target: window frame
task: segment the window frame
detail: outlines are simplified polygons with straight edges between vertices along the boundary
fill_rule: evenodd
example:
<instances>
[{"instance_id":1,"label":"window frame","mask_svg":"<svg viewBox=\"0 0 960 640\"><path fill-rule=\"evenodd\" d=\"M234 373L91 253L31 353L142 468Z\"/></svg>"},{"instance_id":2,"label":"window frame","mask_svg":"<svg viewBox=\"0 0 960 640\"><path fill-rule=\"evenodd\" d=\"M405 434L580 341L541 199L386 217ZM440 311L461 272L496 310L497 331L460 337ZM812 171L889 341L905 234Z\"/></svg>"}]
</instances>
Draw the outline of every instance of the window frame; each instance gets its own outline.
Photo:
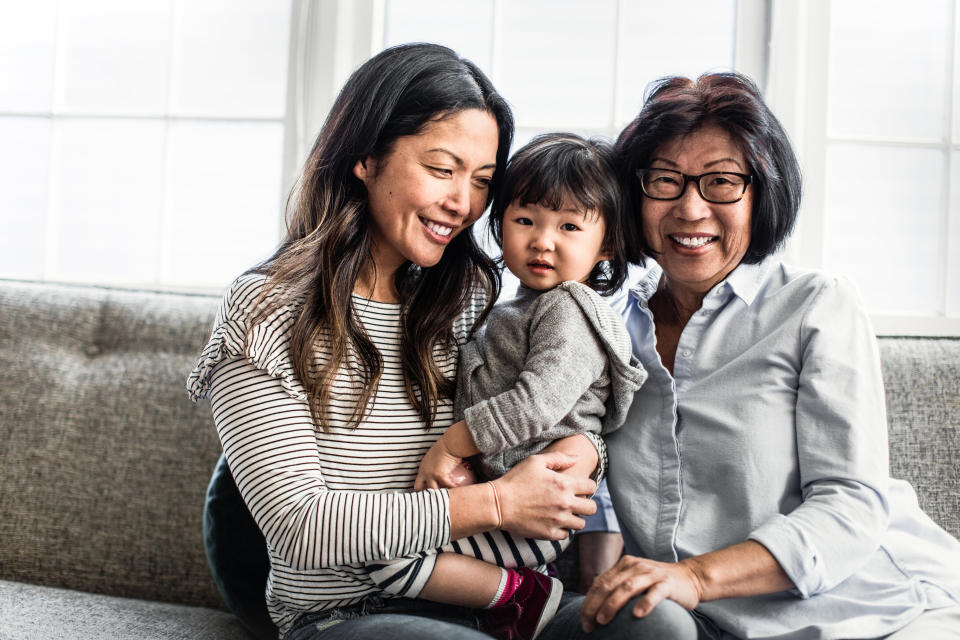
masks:
<instances>
[{"instance_id":1,"label":"window frame","mask_svg":"<svg viewBox=\"0 0 960 640\"><path fill-rule=\"evenodd\" d=\"M947 72L946 111L946 134L940 142L934 143L885 138L830 136L827 122L829 58L830 0L811 0L803 3L774 3L771 9L770 59L768 68L766 96L771 107L783 124L797 152L804 175L804 195L796 229L784 252L785 259L793 263L817 268L822 267L826 210L826 158L829 143L853 142L862 145L904 145L913 148L939 149L945 156L941 184L940 237L941 263L936 276L939 288L937 314L906 314L870 313L877 336L960 336L960 315L948 316L946 312L951 283L950 269L960 257L949 252L951 227L950 192L953 156L960 151L959 132L954 131L953 109L960 108L954 86L960 39L960 11L957 0L952 1L954 26Z\"/></svg>"}]
</instances>

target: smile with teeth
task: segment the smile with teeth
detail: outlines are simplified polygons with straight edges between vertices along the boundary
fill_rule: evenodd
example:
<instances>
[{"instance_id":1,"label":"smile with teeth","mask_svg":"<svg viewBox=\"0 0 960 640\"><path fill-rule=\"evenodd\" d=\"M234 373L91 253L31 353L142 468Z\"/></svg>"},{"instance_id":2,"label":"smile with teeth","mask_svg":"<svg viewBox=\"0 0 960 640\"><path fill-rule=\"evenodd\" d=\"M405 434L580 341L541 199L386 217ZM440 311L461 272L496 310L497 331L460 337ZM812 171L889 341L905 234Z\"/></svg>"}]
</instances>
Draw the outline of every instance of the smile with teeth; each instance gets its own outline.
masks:
<instances>
[{"instance_id":1,"label":"smile with teeth","mask_svg":"<svg viewBox=\"0 0 960 640\"><path fill-rule=\"evenodd\" d=\"M439 236L446 237L451 234L455 227L444 225L424 218L420 218L422 222L430 231Z\"/></svg>"},{"instance_id":2,"label":"smile with teeth","mask_svg":"<svg viewBox=\"0 0 960 640\"><path fill-rule=\"evenodd\" d=\"M709 243L716 241L717 237L715 236L700 236L694 237L670 235L670 239L674 242L686 248L698 248L704 246Z\"/></svg>"}]
</instances>

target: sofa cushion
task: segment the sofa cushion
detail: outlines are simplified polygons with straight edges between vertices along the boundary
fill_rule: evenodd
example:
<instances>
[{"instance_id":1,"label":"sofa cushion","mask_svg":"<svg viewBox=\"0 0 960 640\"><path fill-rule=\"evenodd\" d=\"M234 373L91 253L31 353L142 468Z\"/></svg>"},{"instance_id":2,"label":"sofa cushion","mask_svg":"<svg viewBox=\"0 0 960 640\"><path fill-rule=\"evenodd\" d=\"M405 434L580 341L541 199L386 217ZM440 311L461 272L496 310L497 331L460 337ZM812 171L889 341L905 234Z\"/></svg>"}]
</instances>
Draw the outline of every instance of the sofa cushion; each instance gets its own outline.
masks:
<instances>
[{"instance_id":1,"label":"sofa cushion","mask_svg":"<svg viewBox=\"0 0 960 640\"><path fill-rule=\"evenodd\" d=\"M205 562L202 535L203 492L220 451L208 403L191 404L184 390L184 382L208 336L218 298L86 287L0 281L0 541L0 578L129 597L223 607Z\"/></svg>"},{"instance_id":2,"label":"sofa cushion","mask_svg":"<svg viewBox=\"0 0 960 640\"><path fill-rule=\"evenodd\" d=\"M121 638L144 640L243 640L248 637L239 622L230 614L214 609L90 594L75 591L0 580L0 609L3 613L0 625L0 637L21 640L46 640L58 638L83 638L87 640L114 640Z\"/></svg>"},{"instance_id":3,"label":"sofa cushion","mask_svg":"<svg viewBox=\"0 0 960 640\"><path fill-rule=\"evenodd\" d=\"M889 428L891 476L909 481L917 491L919 503L931 518L954 536L960 538L960 417L960 338L908 338L898 337L879 339L885 387Z\"/></svg>"},{"instance_id":4,"label":"sofa cushion","mask_svg":"<svg viewBox=\"0 0 960 640\"><path fill-rule=\"evenodd\" d=\"M204 511L203 529L205 550L213 578L227 606L258 640L276 640L278 629L270 619L265 600L265 592L270 566L265 539L242 499L225 458L222 454L210 479Z\"/></svg>"}]
</instances>

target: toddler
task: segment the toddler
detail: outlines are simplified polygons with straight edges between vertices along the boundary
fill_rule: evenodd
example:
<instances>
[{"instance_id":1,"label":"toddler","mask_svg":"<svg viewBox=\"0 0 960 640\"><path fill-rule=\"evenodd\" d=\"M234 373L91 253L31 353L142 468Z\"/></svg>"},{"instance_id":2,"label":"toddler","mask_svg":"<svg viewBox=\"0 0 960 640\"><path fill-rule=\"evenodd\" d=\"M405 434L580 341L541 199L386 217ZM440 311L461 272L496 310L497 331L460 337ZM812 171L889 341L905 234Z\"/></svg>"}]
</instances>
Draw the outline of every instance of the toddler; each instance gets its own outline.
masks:
<instances>
[{"instance_id":1,"label":"toddler","mask_svg":"<svg viewBox=\"0 0 960 640\"><path fill-rule=\"evenodd\" d=\"M608 143L568 134L546 134L536 138L513 155L491 210L491 229L502 250L503 263L522 283L515 298L495 305L486 323L461 350L454 414L463 418L449 427L422 460L416 488L449 487L474 481L473 473L462 464L467 457L482 480L494 481L523 459L548 448L575 455L578 462L563 472L598 477L605 468L605 452L598 435L620 428L635 393L647 375L632 359L632 346L621 319L598 294L616 292L627 273L622 240L624 207ZM534 639L556 612L563 585L541 571L568 544L516 538L496 530L449 544L437 552L371 566L371 578L388 593L483 609L484 630L499 639ZM499 505L496 483L490 484Z\"/></svg>"}]
</instances>

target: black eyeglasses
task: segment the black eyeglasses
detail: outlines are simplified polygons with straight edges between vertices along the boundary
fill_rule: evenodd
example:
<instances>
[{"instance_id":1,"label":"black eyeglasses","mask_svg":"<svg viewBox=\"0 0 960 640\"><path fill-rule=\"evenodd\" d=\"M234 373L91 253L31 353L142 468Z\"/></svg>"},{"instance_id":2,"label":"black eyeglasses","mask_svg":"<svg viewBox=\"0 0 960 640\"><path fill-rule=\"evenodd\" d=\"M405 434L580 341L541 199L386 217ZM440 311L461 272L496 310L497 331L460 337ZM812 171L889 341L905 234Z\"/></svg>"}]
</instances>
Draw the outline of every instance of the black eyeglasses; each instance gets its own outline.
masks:
<instances>
[{"instance_id":1,"label":"black eyeglasses","mask_svg":"<svg viewBox=\"0 0 960 640\"><path fill-rule=\"evenodd\" d=\"M699 175L688 175L670 169L650 168L648 169L639 169L637 173L644 195L656 200L675 200L680 198L685 190L688 182L695 182L701 197L708 202L719 204L733 203L742 199L748 185L752 183L753 175L732 172L710 172Z\"/></svg>"}]
</instances>

